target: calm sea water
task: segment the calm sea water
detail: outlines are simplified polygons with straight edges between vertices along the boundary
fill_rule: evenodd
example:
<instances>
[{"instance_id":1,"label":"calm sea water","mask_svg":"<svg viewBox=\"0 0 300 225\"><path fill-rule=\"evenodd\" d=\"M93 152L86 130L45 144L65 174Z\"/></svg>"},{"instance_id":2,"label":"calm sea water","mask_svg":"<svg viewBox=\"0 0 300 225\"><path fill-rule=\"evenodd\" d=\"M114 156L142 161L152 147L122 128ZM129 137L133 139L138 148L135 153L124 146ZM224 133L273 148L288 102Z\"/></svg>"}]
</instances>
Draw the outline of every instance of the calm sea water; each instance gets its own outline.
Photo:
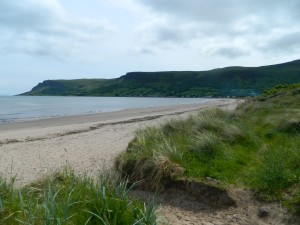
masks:
<instances>
[{"instance_id":1,"label":"calm sea water","mask_svg":"<svg viewBox=\"0 0 300 225\"><path fill-rule=\"evenodd\" d=\"M0 123L6 123L43 118L74 115L78 115L102 112L116 111L135 108L146 108L158 106L166 106L179 104L200 103L211 101L214 99L196 98L149 98L117 97L64 97L18 96L0 96Z\"/></svg>"}]
</instances>

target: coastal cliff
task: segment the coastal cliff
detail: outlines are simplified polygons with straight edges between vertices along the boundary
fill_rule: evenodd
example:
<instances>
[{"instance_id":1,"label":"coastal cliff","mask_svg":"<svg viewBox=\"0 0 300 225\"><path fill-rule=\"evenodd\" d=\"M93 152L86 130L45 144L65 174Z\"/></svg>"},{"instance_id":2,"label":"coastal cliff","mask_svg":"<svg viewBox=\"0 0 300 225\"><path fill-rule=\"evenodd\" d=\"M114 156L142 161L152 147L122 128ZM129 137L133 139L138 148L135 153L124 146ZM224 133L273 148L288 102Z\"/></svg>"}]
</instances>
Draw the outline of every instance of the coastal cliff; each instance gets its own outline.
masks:
<instances>
[{"instance_id":1,"label":"coastal cliff","mask_svg":"<svg viewBox=\"0 0 300 225\"><path fill-rule=\"evenodd\" d=\"M295 61L274 65L258 67L229 67L204 71L179 71L157 72L130 72L118 78L112 79L88 79L66 80L47 80L35 86L32 90L20 95L51 96L116 96L121 97L125 96L146 97L222 97L229 96L234 97L255 96L270 88L279 84L291 84L300 82L300 59Z\"/></svg>"}]
</instances>

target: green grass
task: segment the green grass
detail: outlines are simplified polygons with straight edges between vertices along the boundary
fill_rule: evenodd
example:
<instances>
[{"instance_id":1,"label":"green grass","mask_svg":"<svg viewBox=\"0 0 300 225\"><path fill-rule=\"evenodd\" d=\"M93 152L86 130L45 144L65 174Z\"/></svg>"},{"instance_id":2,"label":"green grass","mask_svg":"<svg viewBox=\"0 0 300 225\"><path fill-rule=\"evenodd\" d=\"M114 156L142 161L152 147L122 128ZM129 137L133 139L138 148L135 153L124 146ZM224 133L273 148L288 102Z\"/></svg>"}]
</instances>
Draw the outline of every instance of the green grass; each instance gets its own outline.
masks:
<instances>
[{"instance_id":1,"label":"green grass","mask_svg":"<svg viewBox=\"0 0 300 225\"><path fill-rule=\"evenodd\" d=\"M101 177L97 182L86 176L80 177L71 172L65 172L57 174L50 178L40 180L22 188L15 188L12 183L7 183L1 179L0 184L0 224L7 224L11 225L18 224L28 224L67 225L80 224L84 225L95 224L112 225L141 224L145 225L156 224L155 208L153 204L148 206L128 196L130 188L127 181L117 182L110 177Z\"/></svg>"},{"instance_id":2,"label":"green grass","mask_svg":"<svg viewBox=\"0 0 300 225\"><path fill-rule=\"evenodd\" d=\"M300 203L299 199L300 185L300 84L288 86L278 86L258 97L249 99L232 112L215 109L201 112L196 116L183 120L172 120L159 127L151 127L137 131L135 138L129 145L127 151L119 156L116 162L117 169L132 182L142 180L145 187L155 190L162 190L173 180L190 178L202 182L207 176L221 181L222 186L234 185L251 187L257 194L266 199L281 200L295 212L300 213Z\"/></svg>"}]
</instances>

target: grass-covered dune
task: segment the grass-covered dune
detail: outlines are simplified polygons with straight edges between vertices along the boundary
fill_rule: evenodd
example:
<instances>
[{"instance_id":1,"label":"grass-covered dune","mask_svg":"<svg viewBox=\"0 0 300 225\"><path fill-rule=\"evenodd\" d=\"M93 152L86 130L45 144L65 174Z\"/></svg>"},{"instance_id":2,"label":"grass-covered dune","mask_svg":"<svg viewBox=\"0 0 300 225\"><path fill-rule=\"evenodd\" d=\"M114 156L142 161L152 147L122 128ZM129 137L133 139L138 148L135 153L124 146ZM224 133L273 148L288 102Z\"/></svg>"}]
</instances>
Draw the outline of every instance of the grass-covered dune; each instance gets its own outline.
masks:
<instances>
[{"instance_id":1,"label":"grass-covered dune","mask_svg":"<svg viewBox=\"0 0 300 225\"><path fill-rule=\"evenodd\" d=\"M56 174L51 177L40 180L24 187L18 188L14 187L13 182L8 183L0 179L0 224L7 225L22 224L35 225L90 225L94 224L111 225L151 225L156 224L155 205L146 205L130 197L129 196L130 187L127 182L117 182L113 177L102 177L97 181L85 176L80 177L69 171L65 171Z\"/></svg>"},{"instance_id":2,"label":"grass-covered dune","mask_svg":"<svg viewBox=\"0 0 300 225\"><path fill-rule=\"evenodd\" d=\"M174 96L181 97L194 97L211 96L216 97L223 96L255 96L272 87L278 84L291 84L300 82L300 60L290 62L276 65L257 67L230 67L217 69L206 71L180 71L158 72L131 72L118 78L112 79L89 79L67 80L47 80L37 85L30 91L21 95L25 95L86 96L123 96L166 97Z\"/></svg>"},{"instance_id":3,"label":"grass-covered dune","mask_svg":"<svg viewBox=\"0 0 300 225\"><path fill-rule=\"evenodd\" d=\"M280 200L295 213L300 213L300 84L288 86L284 85L278 86L258 97L249 99L233 111L227 111L216 109L199 112L197 116L192 116L187 119L173 120L159 127L151 127L137 131L135 138L129 145L127 151L120 155L116 161L116 166L122 175L127 177L133 182L143 180L142 186L154 190L162 190L173 184L180 182L204 184L224 189L230 186L249 187L265 200Z\"/></svg>"}]
</instances>

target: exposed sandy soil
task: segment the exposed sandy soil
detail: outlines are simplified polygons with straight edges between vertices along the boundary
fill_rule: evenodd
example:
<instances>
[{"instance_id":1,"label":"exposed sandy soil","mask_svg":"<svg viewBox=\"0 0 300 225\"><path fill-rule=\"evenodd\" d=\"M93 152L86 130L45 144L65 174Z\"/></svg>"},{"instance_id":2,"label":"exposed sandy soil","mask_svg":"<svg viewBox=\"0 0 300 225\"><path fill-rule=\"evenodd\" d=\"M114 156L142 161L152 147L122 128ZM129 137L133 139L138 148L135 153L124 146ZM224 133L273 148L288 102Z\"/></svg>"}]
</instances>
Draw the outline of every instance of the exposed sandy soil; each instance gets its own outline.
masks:
<instances>
[{"instance_id":1,"label":"exposed sandy soil","mask_svg":"<svg viewBox=\"0 0 300 225\"><path fill-rule=\"evenodd\" d=\"M183 105L155 108L126 110L118 112L103 113L90 115L62 117L0 125L0 176L7 179L15 177L17 185L23 185L68 166L78 173L88 173L92 176L97 176L101 170L111 168L115 158L119 153L125 150L129 142L133 139L135 130L148 126L154 126L160 124L173 117L185 117L202 109L213 107L220 107L230 109L234 109L241 100L227 99L220 99L197 105ZM232 224L248 225L253 224L263 225L268 224L289 224L283 221L285 210L276 204L268 205L252 200L250 191L238 190L232 193L237 198L237 206L221 210L200 202L178 190L171 190L157 197L160 204L159 211L162 218L161 223L166 224L201 224L205 225ZM267 207L269 214L266 218L258 218L258 211L261 206ZM144 192L134 193L144 199L148 194Z\"/></svg>"},{"instance_id":2,"label":"exposed sandy soil","mask_svg":"<svg viewBox=\"0 0 300 225\"><path fill-rule=\"evenodd\" d=\"M266 203L258 201L250 190L232 188L229 190L229 194L235 201L237 205L225 208L221 208L216 205L199 202L195 197L190 195L187 193L177 189L168 190L161 194L155 196L155 202L159 204L158 213L160 220L159 224L163 225L167 224L178 225L252 225L299 225L298 221L292 220L289 217L286 209L281 206L280 203ZM134 191L132 195L146 202L153 200L153 193L142 191Z\"/></svg>"}]
</instances>

